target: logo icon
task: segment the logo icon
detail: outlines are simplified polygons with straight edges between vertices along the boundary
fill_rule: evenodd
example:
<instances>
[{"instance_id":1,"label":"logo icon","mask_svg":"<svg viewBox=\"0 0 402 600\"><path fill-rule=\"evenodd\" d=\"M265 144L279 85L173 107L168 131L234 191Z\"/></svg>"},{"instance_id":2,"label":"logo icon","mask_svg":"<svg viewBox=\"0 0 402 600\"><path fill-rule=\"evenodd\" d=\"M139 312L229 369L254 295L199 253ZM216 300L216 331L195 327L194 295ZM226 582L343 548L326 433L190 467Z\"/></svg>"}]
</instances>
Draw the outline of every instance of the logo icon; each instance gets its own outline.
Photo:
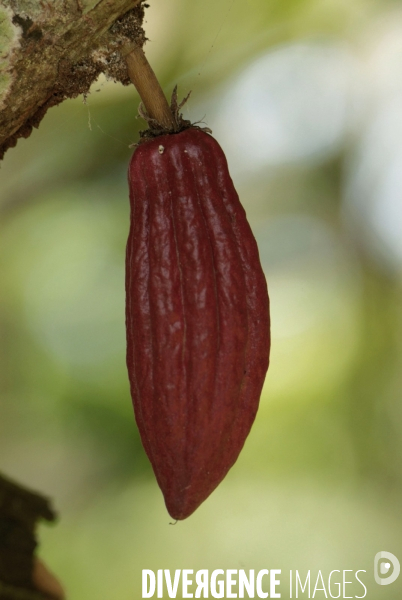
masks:
<instances>
[{"instance_id":1,"label":"logo icon","mask_svg":"<svg viewBox=\"0 0 402 600\"><path fill-rule=\"evenodd\" d=\"M377 584L382 585L388 585L394 582L398 577L400 573L400 565L399 561L396 556L389 552L384 551L377 553L374 559L374 577ZM386 578L382 576L389 574Z\"/></svg>"}]
</instances>

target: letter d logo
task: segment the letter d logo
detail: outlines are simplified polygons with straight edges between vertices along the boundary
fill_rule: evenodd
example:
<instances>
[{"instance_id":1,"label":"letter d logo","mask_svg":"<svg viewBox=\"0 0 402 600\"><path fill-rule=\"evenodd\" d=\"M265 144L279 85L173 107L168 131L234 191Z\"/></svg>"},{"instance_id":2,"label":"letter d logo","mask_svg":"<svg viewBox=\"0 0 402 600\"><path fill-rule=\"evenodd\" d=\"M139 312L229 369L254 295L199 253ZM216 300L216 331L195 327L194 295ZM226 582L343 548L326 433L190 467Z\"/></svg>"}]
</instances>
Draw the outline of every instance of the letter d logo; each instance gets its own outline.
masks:
<instances>
[{"instance_id":1,"label":"letter d logo","mask_svg":"<svg viewBox=\"0 0 402 600\"><path fill-rule=\"evenodd\" d=\"M398 577L400 573L400 565L399 561L396 556L391 553L383 551L376 554L374 561L374 575L376 583L380 585L388 585L394 582ZM391 563L393 568L391 574L387 577L380 577L380 574L383 575L387 574L391 568ZM386 560L387 562L379 562Z\"/></svg>"}]
</instances>

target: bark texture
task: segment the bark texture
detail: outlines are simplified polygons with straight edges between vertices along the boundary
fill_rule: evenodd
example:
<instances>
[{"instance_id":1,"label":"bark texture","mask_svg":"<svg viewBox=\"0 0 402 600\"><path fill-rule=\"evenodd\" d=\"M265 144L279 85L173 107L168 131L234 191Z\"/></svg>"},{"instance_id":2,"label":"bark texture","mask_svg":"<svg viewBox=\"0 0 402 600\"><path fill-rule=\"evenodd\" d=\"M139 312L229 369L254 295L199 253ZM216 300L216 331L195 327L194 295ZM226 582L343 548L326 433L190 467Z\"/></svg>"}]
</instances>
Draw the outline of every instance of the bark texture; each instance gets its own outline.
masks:
<instances>
[{"instance_id":1,"label":"bark texture","mask_svg":"<svg viewBox=\"0 0 402 600\"><path fill-rule=\"evenodd\" d=\"M122 50L126 51L135 44L142 47L145 40L142 24L144 13L143 0L54 0L50 1L28 0L0 0L0 159L7 149L15 145L19 137L29 137L33 127L37 127L47 110L67 98L72 98L88 91L90 86L101 72L125 85L130 83L125 62L122 57Z\"/></svg>"}]
</instances>

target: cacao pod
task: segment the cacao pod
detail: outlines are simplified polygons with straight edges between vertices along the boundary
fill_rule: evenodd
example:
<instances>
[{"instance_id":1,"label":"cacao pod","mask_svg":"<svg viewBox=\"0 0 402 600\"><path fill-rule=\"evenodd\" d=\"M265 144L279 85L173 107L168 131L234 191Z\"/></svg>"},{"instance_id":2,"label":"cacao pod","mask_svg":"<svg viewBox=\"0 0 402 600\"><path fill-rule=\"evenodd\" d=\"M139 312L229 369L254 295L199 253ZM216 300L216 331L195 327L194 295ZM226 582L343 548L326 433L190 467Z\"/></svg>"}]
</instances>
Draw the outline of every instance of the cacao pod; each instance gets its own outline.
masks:
<instances>
[{"instance_id":1,"label":"cacao pod","mask_svg":"<svg viewBox=\"0 0 402 600\"><path fill-rule=\"evenodd\" d=\"M162 135L139 145L133 155L129 168L131 219L126 258L126 299L127 365L135 414L143 445L152 465L170 515L177 520L186 518L210 495L237 459L256 415L261 391L268 365L270 344L268 293L264 274L260 264L257 246L229 174L225 155L215 139L194 127L176 134Z\"/></svg>"}]
</instances>

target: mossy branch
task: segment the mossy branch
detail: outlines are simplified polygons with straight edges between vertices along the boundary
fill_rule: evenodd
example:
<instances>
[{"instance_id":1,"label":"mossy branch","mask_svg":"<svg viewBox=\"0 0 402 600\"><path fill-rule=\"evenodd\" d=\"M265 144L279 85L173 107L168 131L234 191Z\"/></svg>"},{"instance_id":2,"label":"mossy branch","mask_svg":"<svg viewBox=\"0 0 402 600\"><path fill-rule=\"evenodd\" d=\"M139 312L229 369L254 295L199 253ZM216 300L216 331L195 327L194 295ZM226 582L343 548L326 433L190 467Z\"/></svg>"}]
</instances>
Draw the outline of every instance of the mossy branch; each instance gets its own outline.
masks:
<instances>
[{"instance_id":1,"label":"mossy branch","mask_svg":"<svg viewBox=\"0 0 402 600\"><path fill-rule=\"evenodd\" d=\"M13 147L20 137L29 137L33 127L37 127L48 109L66 99L88 92L90 86L102 72L127 86L130 82L125 61L119 51L129 43L141 48L145 40L142 24L144 13L143 0L54 0L50 2L27 2L23 0L15 0L11 3L4 0L0 1L0 160L8 148Z\"/></svg>"}]
</instances>

